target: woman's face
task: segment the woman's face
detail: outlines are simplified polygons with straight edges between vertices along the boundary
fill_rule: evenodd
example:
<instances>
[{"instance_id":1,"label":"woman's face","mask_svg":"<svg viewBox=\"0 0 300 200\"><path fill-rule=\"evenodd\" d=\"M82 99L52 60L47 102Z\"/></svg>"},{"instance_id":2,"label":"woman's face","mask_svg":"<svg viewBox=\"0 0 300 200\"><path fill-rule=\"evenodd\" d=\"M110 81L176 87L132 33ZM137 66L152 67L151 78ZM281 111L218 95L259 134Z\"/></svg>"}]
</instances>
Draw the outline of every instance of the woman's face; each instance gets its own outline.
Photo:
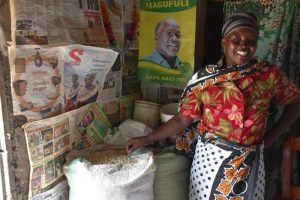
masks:
<instances>
[{"instance_id":1,"label":"woman's face","mask_svg":"<svg viewBox=\"0 0 300 200\"><path fill-rule=\"evenodd\" d=\"M224 38L222 40L222 44L227 63L227 65L241 65L246 63L250 61L253 57L256 51L257 47L257 43L258 37L257 33L253 30L248 28L240 28L236 30L235 30Z\"/></svg>"}]
</instances>

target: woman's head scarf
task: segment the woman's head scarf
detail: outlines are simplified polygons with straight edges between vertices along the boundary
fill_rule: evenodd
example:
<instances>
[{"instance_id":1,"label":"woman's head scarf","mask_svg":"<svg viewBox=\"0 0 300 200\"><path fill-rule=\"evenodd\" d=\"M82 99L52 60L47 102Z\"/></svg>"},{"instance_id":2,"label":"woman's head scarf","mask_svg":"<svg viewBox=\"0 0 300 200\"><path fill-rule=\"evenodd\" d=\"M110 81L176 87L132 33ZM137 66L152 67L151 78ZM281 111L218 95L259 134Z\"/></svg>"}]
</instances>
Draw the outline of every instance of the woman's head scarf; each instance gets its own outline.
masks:
<instances>
[{"instance_id":1,"label":"woman's head scarf","mask_svg":"<svg viewBox=\"0 0 300 200\"><path fill-rule=\"evenodd\" d=\"M222 30L222 34L223 38L224 38L230 34L232 32L240 28L249 28L254 30L258 35L259 33L259 24L257 18L252 14L248 12L242 12L238 13L234 13L228 17L228 18L223 26Z\"/></svg>"}]
</instances>

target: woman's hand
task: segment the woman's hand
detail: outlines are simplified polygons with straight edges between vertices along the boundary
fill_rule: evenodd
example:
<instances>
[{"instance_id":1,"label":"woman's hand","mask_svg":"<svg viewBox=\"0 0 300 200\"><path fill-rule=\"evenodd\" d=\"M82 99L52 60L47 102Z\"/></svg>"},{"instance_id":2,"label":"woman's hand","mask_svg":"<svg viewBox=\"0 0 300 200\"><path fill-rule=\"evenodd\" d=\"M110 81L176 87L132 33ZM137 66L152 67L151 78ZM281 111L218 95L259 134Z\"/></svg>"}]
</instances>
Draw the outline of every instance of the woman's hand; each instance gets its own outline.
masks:
<instances>
[{"instance_id":1,"label":"woman's hand","mask_svg":"<svg viewBox=\"0 0 300 200\"><path fill-rule=\"evenodd\" d=\"M290 102L285 106L284 111L279 119L272 128L265 133L265 148L267 148L271 146L279 139L282 135L283 134L289 131L290 126L297 120L300 115L300 95L297 96L297 97Z\"/></svg>"},{"instance_id":2,"label":"woman's hand","mask_svg":"<svg viewBox=\"0 0 300 200\"><path fill-rule=\"evenodd\" d=\"M127 141L126 145L126 149L128 153L130 153L136 149L140 147L142 147L147 145L151 143L150 138L149 140L147 136L144 136L140 137L131 138Z\"/></svg>"},{"instance_id":3,"label":"woman's hand","mask_svg":"<svg viewBox=\"0 0 300 200\"><path fill-rule=\"evenodd\" d=\"M126 149L128 153L130 153L134 150L139 147L141 147L168 137L175 135L180 132L184 130L192 121L192 119L186 117L182 114L179 112L171 119L165 124L152 132L149 135L141 137L137 137L129 139L126 145Z\"/></svg>"}]
</instances>

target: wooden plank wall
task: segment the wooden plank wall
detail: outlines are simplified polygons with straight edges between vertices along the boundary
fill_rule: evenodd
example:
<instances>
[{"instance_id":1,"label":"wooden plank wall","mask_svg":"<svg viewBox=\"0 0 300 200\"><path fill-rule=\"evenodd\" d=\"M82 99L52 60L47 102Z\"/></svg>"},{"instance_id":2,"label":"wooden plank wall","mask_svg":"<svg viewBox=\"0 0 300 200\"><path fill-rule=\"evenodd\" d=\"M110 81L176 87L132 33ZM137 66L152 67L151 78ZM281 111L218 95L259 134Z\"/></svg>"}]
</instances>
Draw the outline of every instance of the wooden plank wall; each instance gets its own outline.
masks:
<instances>
[{"instance_id":1,"label":"wooden plank wall","mask_svg":"<svg viewBox=\"0 0 300 200\"><path fill-rule=\"evenodd\" d=\"M10 191L6 191L6 199L20 200L27 199L28 190L29 186L29 163L26 144L25 135L21 127L24 122L23 118L18 116L14 117L12 111L12 102L10 86L10 74L9 61L7 55L7 49L0 51L0 91L2 108L0 118L3 117L2 119L4 123L4 130L0 130L0 134L5 138L6 147L5 151L7 152L8 161L9 183L9 187ZM10 17L9 0L0 0L0 25L3 29L5 34L5 41L11 41L10 34Z\"/></svg>"}]
</instances>

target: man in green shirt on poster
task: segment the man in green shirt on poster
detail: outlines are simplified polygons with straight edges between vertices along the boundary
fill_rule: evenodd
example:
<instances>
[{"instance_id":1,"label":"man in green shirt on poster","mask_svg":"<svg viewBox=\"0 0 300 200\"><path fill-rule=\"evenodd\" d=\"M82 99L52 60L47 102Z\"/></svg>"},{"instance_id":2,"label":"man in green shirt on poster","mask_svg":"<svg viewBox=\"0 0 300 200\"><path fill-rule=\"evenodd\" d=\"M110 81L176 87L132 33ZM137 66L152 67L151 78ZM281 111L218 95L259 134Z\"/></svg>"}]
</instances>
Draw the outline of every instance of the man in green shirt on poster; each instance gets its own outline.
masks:
<instances>
[{"instance_id":1,"label":"man in green shirt on poster","mask_svg":"<svg viewBox=\"0 0 300 200\"><path fill-rule=\"evenodd\" d=\"M152 53L152 54L145 57L143 59L153 62L165 67L173 69L178 69L181 63L181 61L177 55L180 49L181 41L181 35L180 28L178 24L175 19L171 18L161 20L156 26L155 29L155 45L156 45L155 49Z\"/></svg>"}]
</instances>

